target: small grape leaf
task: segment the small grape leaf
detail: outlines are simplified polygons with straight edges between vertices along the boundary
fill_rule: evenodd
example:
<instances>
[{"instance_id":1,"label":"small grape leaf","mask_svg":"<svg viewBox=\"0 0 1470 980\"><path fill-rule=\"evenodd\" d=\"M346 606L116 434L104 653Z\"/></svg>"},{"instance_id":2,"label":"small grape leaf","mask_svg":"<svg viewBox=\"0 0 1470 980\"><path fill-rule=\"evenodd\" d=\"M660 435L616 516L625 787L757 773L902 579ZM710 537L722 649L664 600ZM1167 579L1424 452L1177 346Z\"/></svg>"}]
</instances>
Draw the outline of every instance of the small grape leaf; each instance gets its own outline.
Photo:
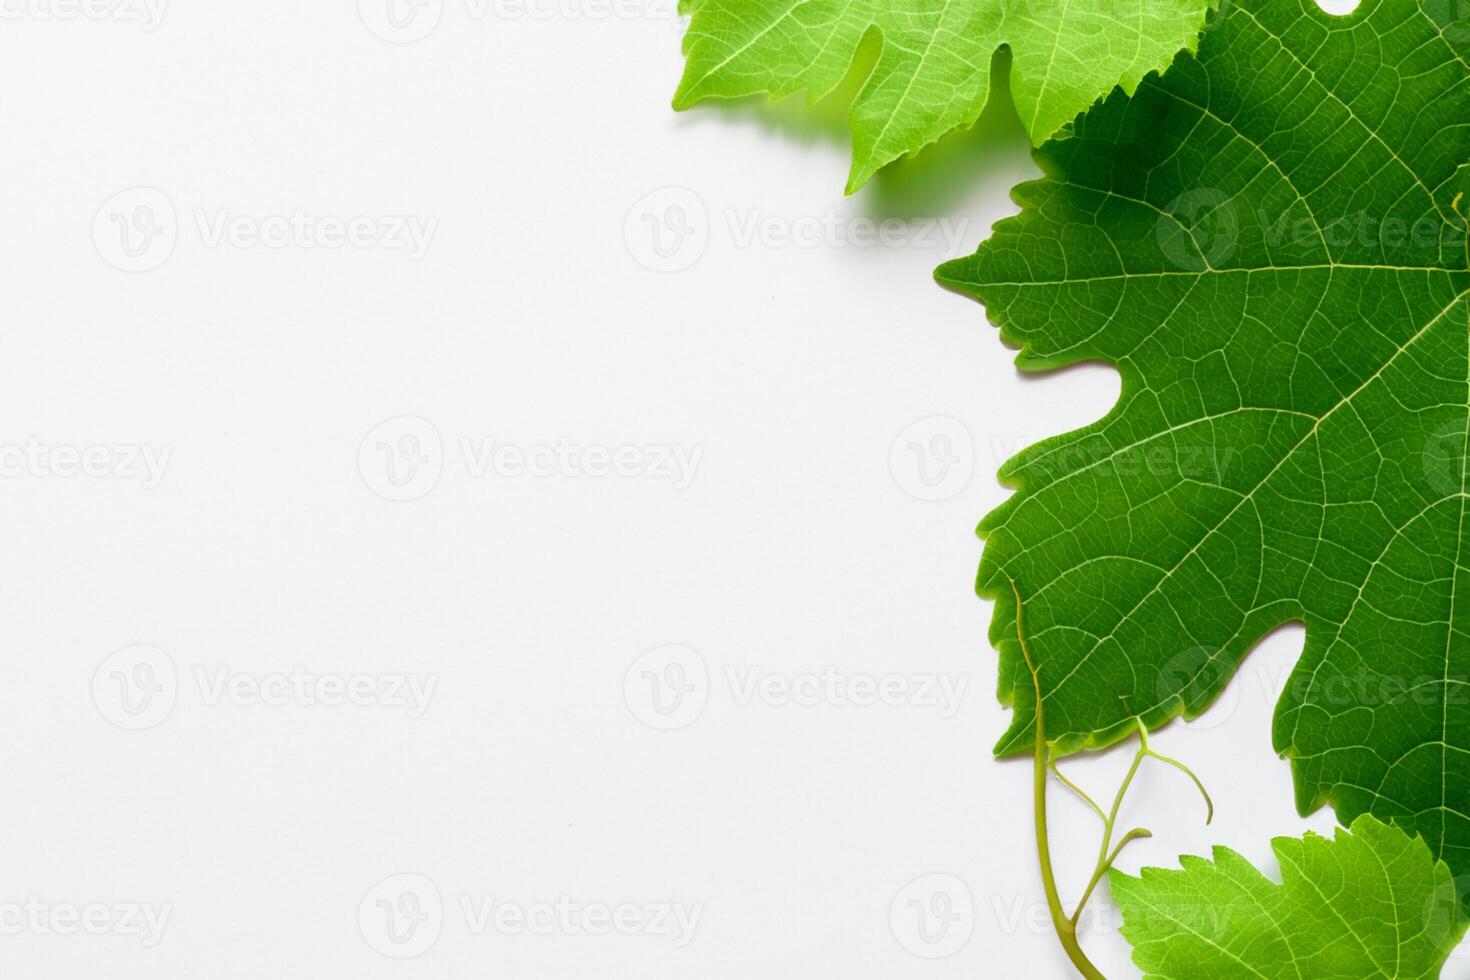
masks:
<instances>
[{"instance_id":1,"label":"small grape leaf","mask_svg":"<svg viewBox=\"0 0 1470 980\"><path fill-rule=\"evenodd\" d=\"M813 103L836 89L852 68L865 37L876 37L882 47L849 111L854 153L847 191L853 192L883 166L977 120L987 99L991 57L1002 44L1012 49L1012 92L1023 123L1035 142L1044 140L1116 86L1132 91L1147 72L1165 67L1178 51L1195 47L1210 0L1074 0L1058 3L1041 0L684 0L683 9L692 16L684 44L686 68L673 103L680 110L703 99L767 93L778 98L806 89Z\"/></svg>"},{"instance_id":2,"label":"small grape leaf","mask_svg":"<svg viewBox=\"0 0 1470 980\"><path fill-rule=\"evenodd\" d=\"M1047 177L1016 188L1021 214L1002 221L976 254L940 267L939 281L981 300L1027 372L1096 359L1120 371L1121 399L1100 422L1031 447L1004 465L1000 476L1018 492L983 521L978 592L997 601L990 637L1001 653L999 695L1016 710L997 753L1030 752L1036 699L1017 644L1012 579L1025 599L1029 641L1039 669L1049 739L1061 754L1121 740L1140 717L1150 728L1209 707L1259 638L1289 620L1306 624L1306 647L1276 707L1274 745L1290 758L1303 813L1332 802L1344 822L1369 812L1422 836L1458 875L1470 872L1470 565L1466 456L1470 442L1470 280L1465 219L1470 178L1470 4L1372 0L1337 18L1308 0L1233 0L1205 33L1198 58L1183 56L1130 97L1117 92L1035 156Z\"/></svg>"},{"instance_id":3,"label":"small grape leaf","mask_svg":"<svg viewBox=\"0 0 1470 980\"><path fill-rule=\"evenodd\" d=\"M1279 838L1271 842L1283 874L1281 885L1269 880L1240 855L1225 847L1214 848L1213 861L1187 856L1181 859L1182 870L1145 869L1137 879L1113 871L1109 877L1113 897L1125 916L1122 932L1147 980L1327 980L1435 978L1465 930L1465 920L1448 866L1433 859L1425 842L1366 815L1330 840L1311 833L1303 839Z\"/></svg>"}]
</instances>

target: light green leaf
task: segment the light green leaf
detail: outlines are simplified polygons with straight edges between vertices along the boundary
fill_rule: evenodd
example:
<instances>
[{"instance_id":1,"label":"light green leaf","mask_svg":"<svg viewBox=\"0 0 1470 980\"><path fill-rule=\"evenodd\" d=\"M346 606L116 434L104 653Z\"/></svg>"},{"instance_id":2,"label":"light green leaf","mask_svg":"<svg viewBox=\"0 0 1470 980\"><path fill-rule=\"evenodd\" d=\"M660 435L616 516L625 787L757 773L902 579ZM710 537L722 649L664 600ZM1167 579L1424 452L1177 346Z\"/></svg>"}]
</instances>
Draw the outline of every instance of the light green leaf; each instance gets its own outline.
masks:
<instances>
[{"instance_id":1,"label":"light green leaf","mask_svg":"<svg viewBox=\"0 0 1470 980\"><path fill-rule=\"evenodd\" d=\"M834 91L851 69L865 37L876 37L882 48L850 110L854 149L848 190L853 191L883 166L977 120L986 102L992 54L1002 45L1009 45L1013 56L1011 85L1022 122L1035 141L1044 140L1118 85L1131 92L1147 72L1163 68L1179 50L1194 48L1210 0L685 0L684 9L693 16L685 39L686 69L673 103L680 110L708 97L739 97L763 92L779 98L805 89L813 102Z\"/></svg>"},{"instance_id":2,"label":"light green leaf","mask_svg":"<svg viewBox=\"0 0 1470 980\"><path fill-rule=\"evenodd\" d=\"M976 255L941 267L939 280L981 299L1028 372L1096 359L1119 369L1121 400L1099 423L1029 448L1001 470L1017 493L980 526L987 541L977 587L998 602L991 637L1001 651L1000 695L1017 709L998 753L1029 751L1035 714L1031 682L1015 642L1015 609L1006 578L1019 586L1046 706L1047 734L1061 753L1119 741L1139 716L1151 727L1202 712L1220 693L1253 644L1288 620L1306 623L1306 648L1277 707L1274 742L1291 760L1303 812L1331 801L1344 822L1369 812L1422 836L1457 874L1470 871L1470 560L1466 454L1470 443L1470 276L1465 223L1470 155L1470 25L1457 1L1365 0L1351 16L1332 17L1310 0L1236 0L1204 36L1198 59L1182 56L1163 76L1146 79L1132 98L1117 93L1077 122L1074 135L1037 151L1046 178L1017 188L1022 214L1002 222Z\"/></svg>"},{"instance_id":3,"label":"light green leaf","mask_svg":"<svg viewBox=\"0 0 1470 980\"><path fill-rule=\"evenodd\" d=\"M1365 816L1331 840L1310 833L1304 839L1278 838L1272 846L1281 868L1281 885L1269 880L1236 852L1218 846L1211 861L1195 857L1181 858L1182 870L1144 869L1138 879L1114 872L1109 876L1113 896L1124 915L1123 935L1134 946L1134 959L1149 980L1412 980L1436 977L1466 928L1450 872L1443 862L1435 862L1423 841Z\"/></svg>"}]
</instances>

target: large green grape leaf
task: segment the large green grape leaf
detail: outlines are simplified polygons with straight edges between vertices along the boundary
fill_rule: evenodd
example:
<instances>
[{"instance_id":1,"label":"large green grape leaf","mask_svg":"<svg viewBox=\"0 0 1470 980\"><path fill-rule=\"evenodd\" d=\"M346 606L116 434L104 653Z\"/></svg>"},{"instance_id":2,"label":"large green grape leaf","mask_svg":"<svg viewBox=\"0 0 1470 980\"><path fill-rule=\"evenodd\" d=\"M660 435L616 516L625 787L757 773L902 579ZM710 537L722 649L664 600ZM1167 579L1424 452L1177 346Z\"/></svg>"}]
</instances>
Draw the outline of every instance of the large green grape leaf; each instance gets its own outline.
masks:
<instances>
[{"instance_id":1,"label":"large green grape leaf","mask_svg":"<svg viewBox=\"0 0 1470 980\"><path fill-rule=\"evenodd\" d=\"M1016 709L998 753L1030 751L1036 698L1016 642L1011 579L1021 591L1046 709L1047 735L1061 753L1110 744L1127 734L1135 716L1151 727L1205 710L1261 636L1290 620L1306 624L1306 648L1276 709L1274 743L1291 761L1303 813L1331 802L1344 822L1369 812L1421 835L1458 875L1470 870L1470 564L1466 455L1470 442L1470 280L1464 212L1470 180L1470 23L1460 0L1365 0L1351 16L1333 17L1310 0L1234 0L1203 38L1198 58L1184 56L1129 97L1116 93L1035 155L1047 177L1016 189L1022 213L1001 223L976 255L942 266L940 281L980 299L1028 372L1096 359L1118 367L1121 399L1101 422L1032 447L1005 464L1001 477L1018 492L984 520L979 592L998 601L990 635L1001 652L999 695Z\"/></svg>"},{"instance_id":2,"label":"large green grape leaf","mask_svg":"<svg viewBox=\"0 0 1470 980\"><path fill-rule=\"evenodd\" d=\"M1134 959L1148 980L1386 980L1429 980L1438 974L1466 928L1449 868L1433 859L1423 841L1365 816L1331 840L1309 833L1305 839L1280 838L1272 842L1282 873L1281 885L1269 880L1237 853L1222 847L1214 849L1213 861L1195 857L1181 858L1182 870L1144 869L1138 879L1112 872L1111 891L1124 916L1123 934L1134 948Z\"/></svg>"},{"instance_id":3,"label":"large green grape leaf","mask_svg":"<svg viewBox=\"0 0 1470 980\"><path fill-rule=\"evenodd\" d=\"M853 134L853 161L847 189L855 190L882 166L976 120L986 103L992 54L1003 44L1012 50L1012 90L1023 124L1039 143L1118 85L1131 92L1147 72L1165 67L1180 49L1194 49L1210 0L696 0L684 0L691 20L685 39L686 69L673 102L680 110L708 97L739 97L763 92L779 98L805 89L814 101L834 91L851 69L865 37L874 36L882 47L851 107L849 121Z\"/></svg>"}]
</instances>

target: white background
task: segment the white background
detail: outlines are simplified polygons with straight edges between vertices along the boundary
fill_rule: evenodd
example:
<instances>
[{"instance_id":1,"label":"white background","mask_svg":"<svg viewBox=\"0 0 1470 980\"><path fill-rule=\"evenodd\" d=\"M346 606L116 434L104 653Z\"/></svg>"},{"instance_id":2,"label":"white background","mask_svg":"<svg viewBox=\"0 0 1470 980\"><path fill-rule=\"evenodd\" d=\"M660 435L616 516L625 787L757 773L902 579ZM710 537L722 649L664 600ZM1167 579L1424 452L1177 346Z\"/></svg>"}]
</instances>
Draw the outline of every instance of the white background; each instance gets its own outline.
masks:
<instances>
[{"instance_id":1,"label":"white background","mask_svg":"<svg viewBox=\"0 0 1470 980\"><path fill-rule=\"evenodd\" d=\"M1100 417L1117 393L1113 372L1094 367L1023 381L978 306L931 283L936 263L974 248L1034 167L1010 109L845 199L846 135L793 107L669 110L683 28L664 5L584 8L559 0L479 10L468 0L432 2L395 37L375 2L176 3L152 26L104 3L98 20L12 0L0 29L0 109L7 173L0 190L0 463L0 624L5 646L0 726L0 974L33 978L951 978L1071 976L1045 918L1030 829L1029 764L990 758L1007 713L995 703L987 608L973 596L977 520L1006 497L993 471L1026 442ZM1269 707L1301 644L1286 630L1258 650L1213 712L1158 735L1159 748L1189 760L1218 798L1214 827L1182 775L1146 768L1125 814L1157 835L1126 853L1128 871L1224 843L1269 866L1269 836L1332 827L1331 815L1295 816L1288 769L1269 749ZM700 917L692 936L501 929L465 915L490 900L516 908L678 905ZM294 670L381 686L408 674L437 684L426 709L212 695L218 677L261 683ZM269 247L242 236L298 212L312 221L415 219L434 231L423 256L296 235ZM964 695L951 713L921 697L864 706L825 692L801 705L743 688L751 677L791 681L822 673L914 693L933 679ZM471 465L483 444L633 451L624 476L560 461L539 476ZM1097 848L1097 822L1057 790L1053 825L1068 898L1075 898ZM57 935L56 909L136 904L170 914L160 940L109 924L102 935ZM1137 976L1104 893L1087 919L1086 943L1110 977ZM394 902L416 887L426 917L412 940L395 946L378 899ZM1100 794L1110 794L1128 751L1072 768ZM677 644L687 700L648 685L666 672ZM689 481L659 472L665 449L699 461ZM134 449L168 460L154 479L125 464ZM91 450L92 472L70 474L66 452ZM40 906L51 916L15 927L14 908ZM238 219L239 235L212 238L217 221ZM949 907L947 930L915 918ZM863 247L885 218L889 243ZM963 232L946 248L938 218Z\"/></svg>"}]
</instances>

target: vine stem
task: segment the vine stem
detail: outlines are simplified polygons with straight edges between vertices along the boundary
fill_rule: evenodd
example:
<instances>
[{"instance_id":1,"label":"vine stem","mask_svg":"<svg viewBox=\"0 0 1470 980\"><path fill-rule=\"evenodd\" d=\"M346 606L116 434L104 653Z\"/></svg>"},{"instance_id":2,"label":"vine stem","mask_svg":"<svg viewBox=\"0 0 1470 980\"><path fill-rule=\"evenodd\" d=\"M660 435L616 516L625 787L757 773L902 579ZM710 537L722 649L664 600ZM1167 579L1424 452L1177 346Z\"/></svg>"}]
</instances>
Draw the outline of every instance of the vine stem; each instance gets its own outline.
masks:
<instances>
[{"instance_id":1,"label":"vine stem","mask_svg":"<svg viewBox=\"0 0 1470 980\"><path fill-rule=\"evenodd\" d=\"M1065 914L1056 882L1050 852L1047 817L1049 751L1044 732L1043 701L1038 671L1026 644L1022 627L1022 603L1018 588L1011 582L1016 601L1017 633L1022 652L1035 689L1034 816L1041 875L1051 918L1060 942L1069 959L1086 980L1107 980L1085 954L1078 941L1076 922Z\"/></svg>"},{"instance_id":2,"label":"vine stem","mask_svg":"<svg viewBox=\"0 0 1470 980\"><path fill-rule=\"evenodd\" d=\"M1153 836L1149 830L1140 827L1129 831L1113 846L1113 840L1123 802L1143 762L1151 758L1180 770L1190 778L1202 796L1207 807L1206 824L1212 822L1214 811L1213 801L1199 778L1182 762L1154 751L1150 746L1148 730L1142 718L1135 718L1139 739L1139 747L1107 813L1083 790L1061 773L1054 760L1045 733L1044 706L1038 667L1027 645L1023 625L1022 600L1017 585L1010 581L1016 604L1016 632L1022 654L1033 683L1035 696L1034 803L1035 825L1041 874L1052 921L1062 947L1085 980L1107 980L1082 950L1076 933L1086 904L1128 843ZM1048 776L1053 774L1103 820L1103 837L1094 871L1073 914L1066 915L1056 884L1049 843L1047 812Z\"/></svg>"}]
</instances>

